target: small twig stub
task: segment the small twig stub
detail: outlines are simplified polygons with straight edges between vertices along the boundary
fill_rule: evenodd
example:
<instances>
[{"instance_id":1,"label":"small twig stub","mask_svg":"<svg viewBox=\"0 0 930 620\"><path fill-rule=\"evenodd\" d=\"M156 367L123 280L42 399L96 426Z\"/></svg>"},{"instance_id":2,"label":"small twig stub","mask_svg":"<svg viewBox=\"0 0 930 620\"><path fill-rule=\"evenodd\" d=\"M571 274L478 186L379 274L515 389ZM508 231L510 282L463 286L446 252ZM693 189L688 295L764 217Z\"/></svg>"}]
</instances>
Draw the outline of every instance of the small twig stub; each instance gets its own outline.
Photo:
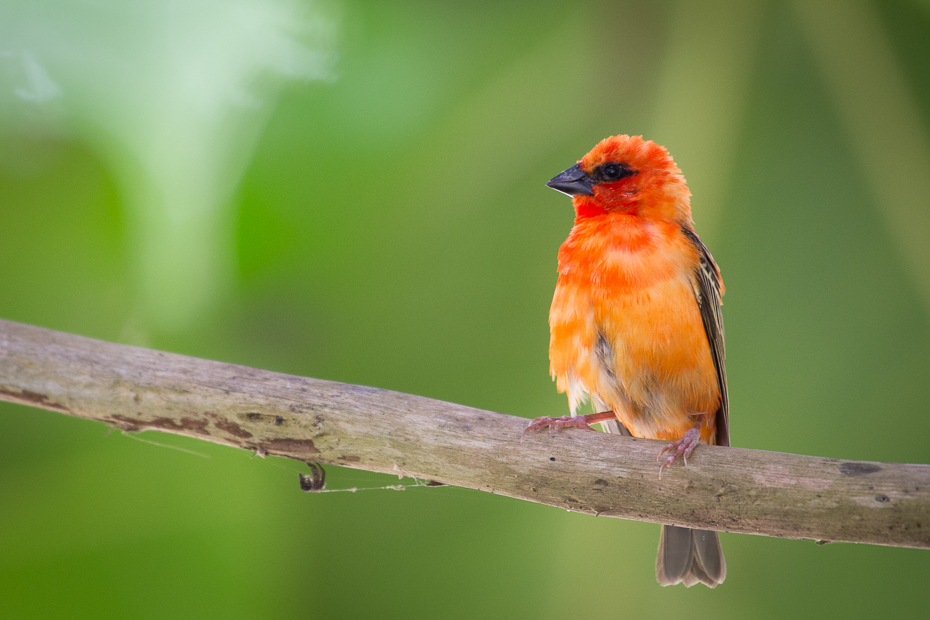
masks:
<instances>
[{"instance_id":1,"label":"small twig stub","mask_svg":"<svg viewBox=\"0 0 930 620\"><path fill-rule=\"evenodd\" d=\"M314 463L307 463L311 471L310 475L299 474L299 481L300 489L306 492L319 492L323 490L325 486L325 479L326 473L321 465Z\"/></svg>"}]
</instances>

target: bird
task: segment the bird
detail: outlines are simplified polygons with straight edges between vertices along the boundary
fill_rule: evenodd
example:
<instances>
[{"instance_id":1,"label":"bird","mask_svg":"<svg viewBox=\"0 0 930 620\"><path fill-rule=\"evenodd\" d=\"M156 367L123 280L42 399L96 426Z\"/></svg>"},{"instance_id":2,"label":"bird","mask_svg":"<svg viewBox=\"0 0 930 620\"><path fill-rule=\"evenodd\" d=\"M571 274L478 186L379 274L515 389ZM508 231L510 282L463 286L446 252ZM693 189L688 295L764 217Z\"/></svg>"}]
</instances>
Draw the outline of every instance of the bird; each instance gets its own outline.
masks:
<instances>
[{"instance_id":1,"label":"bird","mask_svg":"<svg viewBox=\"0 0 930 620\"><path fill-rule=\"evenodd\" d=\"M573 228L558 252L558 277L550 312L550 371L559 392L567 393L571 416L535 418L523 433L544 429L585 428L600 421L608 432L671 441L659 452L659 477L680 458L686 462L698 444L730 445L721 296L725 290L717 263L696 233L691 215L690 194L683 174L665 148L640 136L619 135L605 138L574 165L548 181L547 186L572 197L575 215ZM662 586L684 583L687 588L700 582L712 588L725 581L726 565L717 532L662 525L655 575ZM578 416L577 409L589 398L596 413Z\"/></svg>"}]
</instances>

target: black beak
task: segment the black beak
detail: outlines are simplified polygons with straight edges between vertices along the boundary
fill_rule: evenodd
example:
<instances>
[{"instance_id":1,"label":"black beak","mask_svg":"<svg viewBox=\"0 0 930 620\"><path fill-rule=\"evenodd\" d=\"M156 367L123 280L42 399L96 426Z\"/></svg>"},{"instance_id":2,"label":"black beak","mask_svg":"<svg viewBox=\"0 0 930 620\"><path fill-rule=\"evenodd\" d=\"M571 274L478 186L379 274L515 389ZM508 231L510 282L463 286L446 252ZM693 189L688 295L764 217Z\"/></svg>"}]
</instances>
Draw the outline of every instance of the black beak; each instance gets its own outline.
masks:
<instances>
[{"instance_id":1,"label":"black beak","mask_svg":"<svg viewBox=\"0 0 930 620\"><path fill-rule=\"evenodd\" d=\"M594 182L582 169L580 164L576 164L548 181L546 185L551 188L570 196L581 195L594 196L593 188Z\"/></svg>"}]
</instances>

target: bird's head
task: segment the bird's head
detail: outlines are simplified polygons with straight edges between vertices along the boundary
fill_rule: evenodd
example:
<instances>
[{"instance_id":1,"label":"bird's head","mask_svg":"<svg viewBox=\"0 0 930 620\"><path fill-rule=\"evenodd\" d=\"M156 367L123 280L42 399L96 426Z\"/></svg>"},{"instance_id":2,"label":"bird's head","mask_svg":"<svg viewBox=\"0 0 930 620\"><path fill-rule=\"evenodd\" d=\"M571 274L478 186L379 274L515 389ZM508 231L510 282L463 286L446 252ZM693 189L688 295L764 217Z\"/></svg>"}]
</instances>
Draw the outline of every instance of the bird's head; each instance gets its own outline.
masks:
<instances>
[{"instance_id":1,"label":"bird's head","mask_svg":"<svg viewBox=\"0 0 930 620\"><path fill-rule=\"evenodd\" d=\"M690 220L690 195L681 172L665 148L638 136L619 135L602 140L574 166L566 170L549 181L546 185L572 197L577 217L587 217L617 212L649 218L683 221Z\"/></svg>"}]
</instances>

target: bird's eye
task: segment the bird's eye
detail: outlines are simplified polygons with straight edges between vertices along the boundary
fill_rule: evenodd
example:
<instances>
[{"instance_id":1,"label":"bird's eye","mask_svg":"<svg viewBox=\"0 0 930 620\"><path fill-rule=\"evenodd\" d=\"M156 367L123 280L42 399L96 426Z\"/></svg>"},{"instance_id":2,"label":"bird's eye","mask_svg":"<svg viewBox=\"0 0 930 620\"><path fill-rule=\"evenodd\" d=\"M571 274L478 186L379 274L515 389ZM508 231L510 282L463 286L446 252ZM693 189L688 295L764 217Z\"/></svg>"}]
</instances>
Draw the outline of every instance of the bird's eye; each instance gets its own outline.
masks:
<instances>
[{"instance_id":1,"label":"bird's eye","mask_svg":"<svg viewBox=\"0 0 930 620\"><path fill-rule=\"evenodd\" d=\"M599 172L603 180L609 182L618 180L629 174L627 169L622 165L615 163L608 163L602 166L601 165Z\"/></svg>"}]
</instances>

